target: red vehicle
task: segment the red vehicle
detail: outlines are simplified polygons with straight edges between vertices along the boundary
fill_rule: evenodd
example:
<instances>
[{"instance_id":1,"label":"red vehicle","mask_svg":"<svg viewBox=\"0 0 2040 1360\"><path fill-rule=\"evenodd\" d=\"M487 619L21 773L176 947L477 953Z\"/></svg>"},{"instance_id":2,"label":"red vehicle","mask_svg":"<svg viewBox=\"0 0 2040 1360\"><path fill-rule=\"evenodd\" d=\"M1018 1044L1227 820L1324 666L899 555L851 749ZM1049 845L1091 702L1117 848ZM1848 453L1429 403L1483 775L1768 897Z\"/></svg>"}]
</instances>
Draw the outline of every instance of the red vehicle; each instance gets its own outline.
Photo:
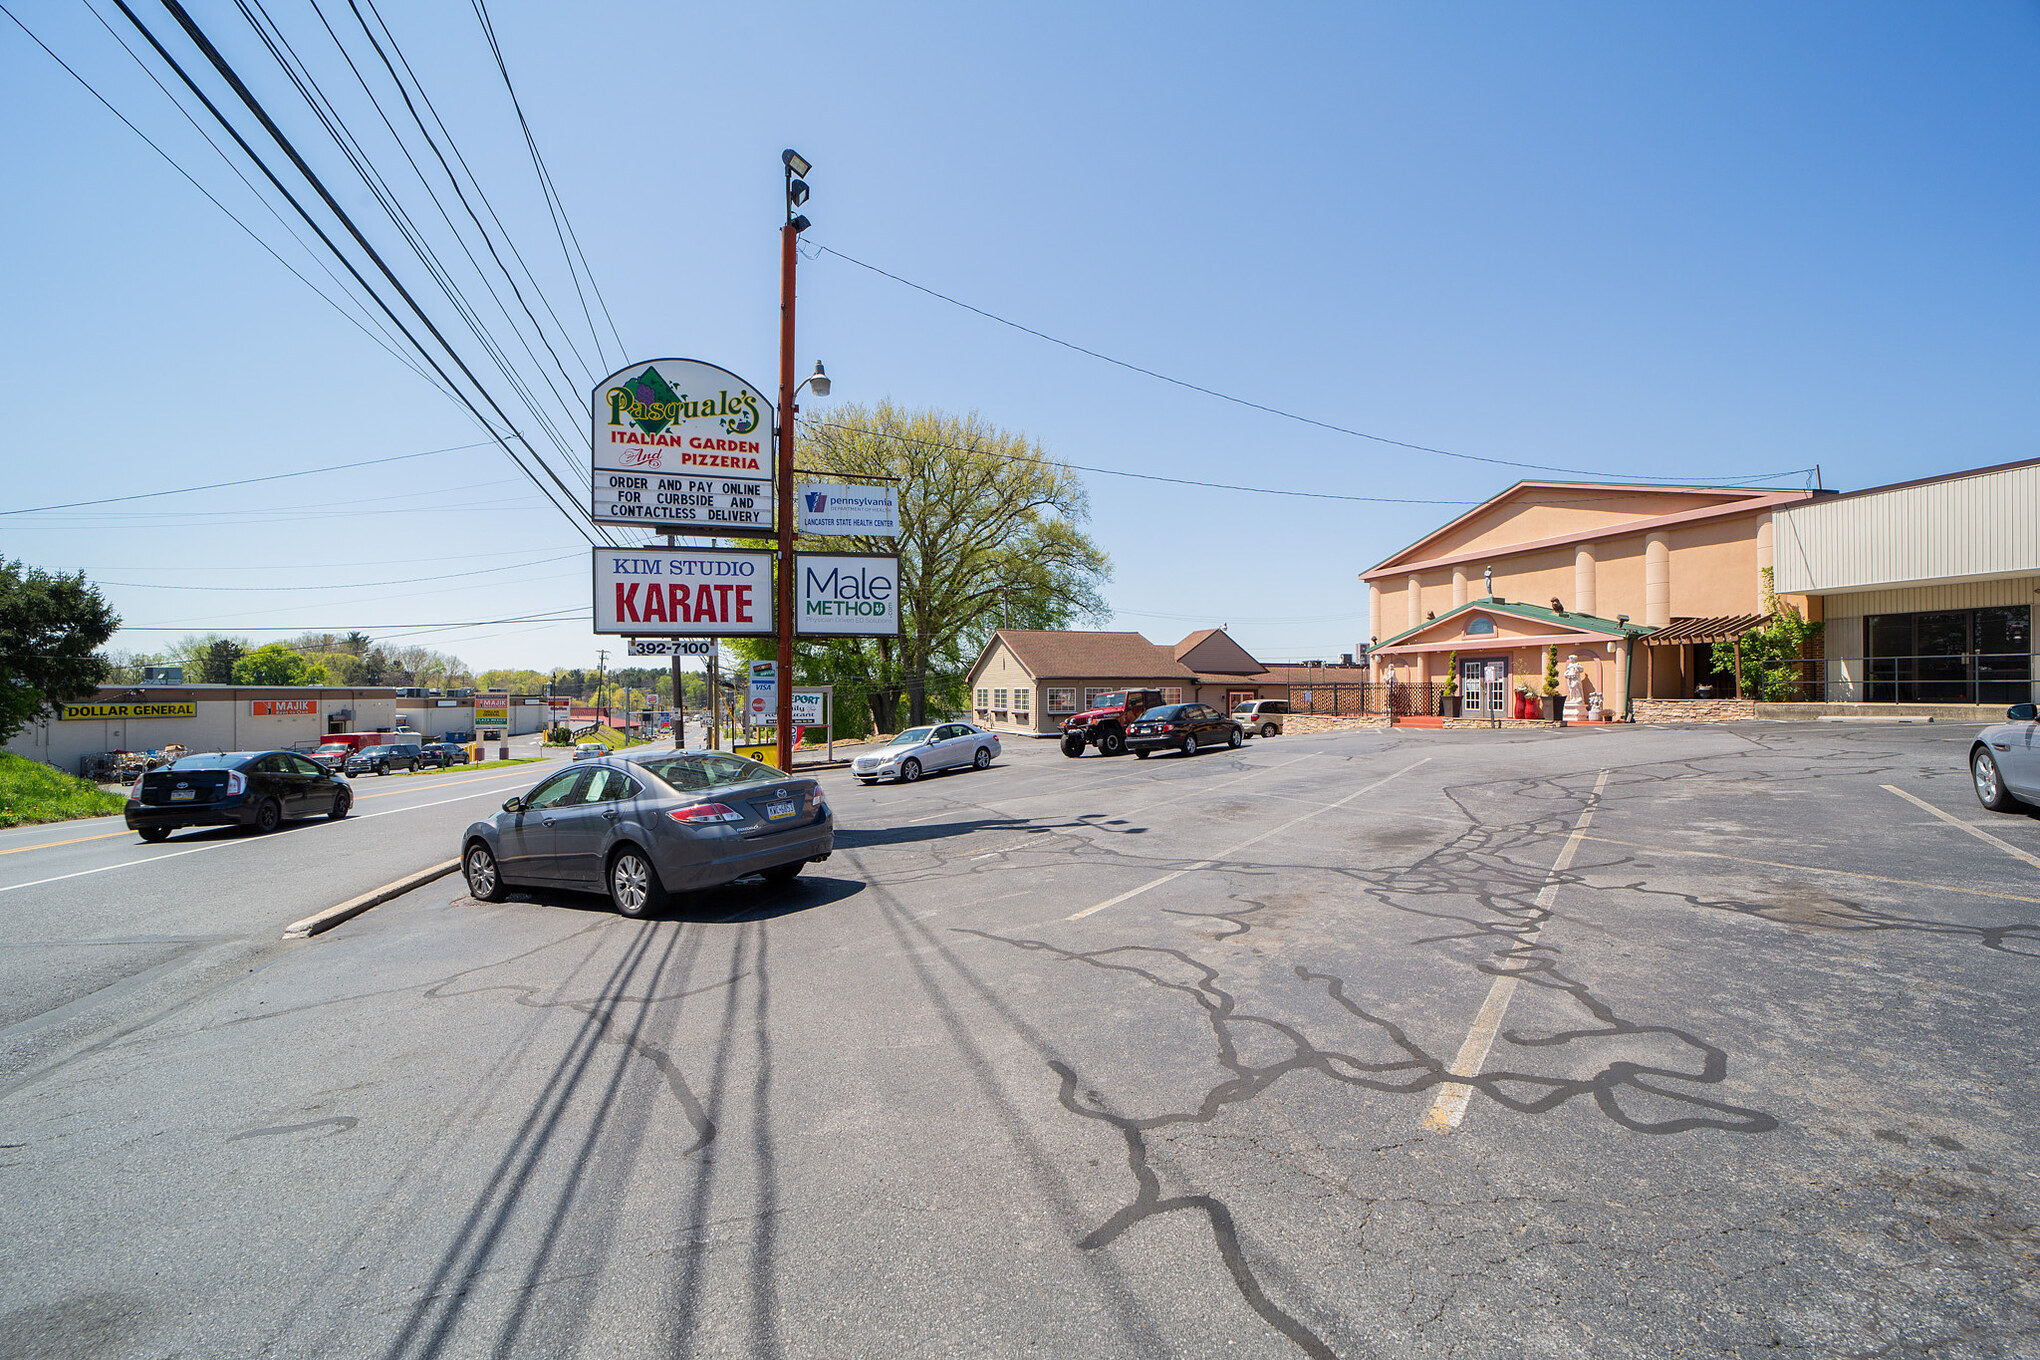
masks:
<instances>
[{"instance_id":1,"label":"red vehicle","mask_svg":"<svg viewBox=\"0 0 2040 1360\"><path fill-rule=\"evenodd\" d=\"M1093 708L1065 720L1062 726L1061 748L1066 757L1080 757L1088 745L1095 745L1102 756L1117 756L1126 750L1126 728L1143 712L1162 705L1163 697L1160 691L1151 689L1132 689L1100 695Z\"/></svg>"}]
</instances>

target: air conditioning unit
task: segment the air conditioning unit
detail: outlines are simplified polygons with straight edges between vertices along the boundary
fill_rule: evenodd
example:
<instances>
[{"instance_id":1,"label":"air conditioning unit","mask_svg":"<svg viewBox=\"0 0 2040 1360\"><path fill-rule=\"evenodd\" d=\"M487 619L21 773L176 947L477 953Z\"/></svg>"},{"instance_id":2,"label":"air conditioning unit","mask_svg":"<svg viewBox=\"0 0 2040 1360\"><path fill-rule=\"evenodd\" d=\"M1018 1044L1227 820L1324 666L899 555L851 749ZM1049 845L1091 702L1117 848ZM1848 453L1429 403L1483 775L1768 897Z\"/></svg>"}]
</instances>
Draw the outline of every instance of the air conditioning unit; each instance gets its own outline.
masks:
<instances>
[{"instance_id":1,"label":"air conditioning unit","mask_svg":"<svg viewBox=\"0 0 2040 1360\"><path fill-rule=\"evenodd\" d=\"M184 668L180 666L145 666L142 671L141 683L148 685L178 686L184 684Z\"/></svg>"}]
</instances>

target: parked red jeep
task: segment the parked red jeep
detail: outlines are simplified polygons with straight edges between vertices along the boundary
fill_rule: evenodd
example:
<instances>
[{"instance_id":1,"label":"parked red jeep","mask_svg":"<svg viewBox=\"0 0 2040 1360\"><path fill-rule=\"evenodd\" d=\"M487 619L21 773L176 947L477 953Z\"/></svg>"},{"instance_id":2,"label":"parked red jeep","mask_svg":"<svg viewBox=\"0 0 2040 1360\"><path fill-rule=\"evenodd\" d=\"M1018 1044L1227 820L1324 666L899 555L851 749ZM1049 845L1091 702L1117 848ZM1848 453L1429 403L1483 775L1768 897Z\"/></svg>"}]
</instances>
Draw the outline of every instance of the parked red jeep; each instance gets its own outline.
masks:
<instances>
[{"instance_id":1,"label":"parked red jeep","mask_svg":"<svg viewBox=\"0 0 2040 1360\"><path fill-rule=\"evenodd\" d=\"M1148 709L1160 706L1164 701L1160 691L1151 689L1134 689L1100 695L1092 709L1066 719L1062 725L1061 750L1068 757L1081 757L1087 745L1095 745L1103 756L1117 756L1126 750L1125 732L1127 725Z\"/></svg>"}]
</instances>

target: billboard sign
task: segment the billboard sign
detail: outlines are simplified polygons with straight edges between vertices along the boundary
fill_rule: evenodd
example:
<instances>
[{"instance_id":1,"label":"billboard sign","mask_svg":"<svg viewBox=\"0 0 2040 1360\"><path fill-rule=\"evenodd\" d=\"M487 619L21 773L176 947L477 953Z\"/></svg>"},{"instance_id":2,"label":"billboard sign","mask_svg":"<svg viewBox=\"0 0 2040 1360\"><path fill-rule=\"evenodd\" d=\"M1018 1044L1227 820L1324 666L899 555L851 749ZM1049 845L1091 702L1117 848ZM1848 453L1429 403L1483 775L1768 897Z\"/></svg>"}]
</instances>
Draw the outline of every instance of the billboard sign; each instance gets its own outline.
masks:
<instances>
[{"instance_id":1,"label":"billboard sign","mask_svg":"<svg viewBox=\"0 0 2040 1360\"><path fill-rule=\"evenodd\" d=\"M801 636L898 636L900 632L899 557L840 554L796 554L796 633Z\"/></svg>"},{"instance_id":2,"label":"billboard sign","mask_svg":"<svg viewBox=\"0 0 2040 1360\"><path fill-rule=\"evenodd\" d=\"M774 634L772 554L769 550L646 548L597 548L593 550L593 632L628 636L667 631L699 637L757 636Z\"/></svg>"},{"instance_id":3,"label":"billboard sign","mask_svg":"<svg viewBox=\"0 0 2040 1360\"><path fill-rule=\"evenodd\" d=\"M635 657L696 657L705 658L715 653L716 645L713 640L690 638L651 638L633 637L628 640L628 655Z\"/></svg>"},{"instance_id":4,"label":"billboard sign","mask_svg":"<svg viewBox=\"0 0 2040 1360\"><path fill-rule=\"evenodd\" d=\"M801 483L796 486L797 525L800 533L815 535L854 535L895 538L899 535L896 491L889 485L878 486L828 483Z\"/></svg>"},{"instance_id":5,"label":"billboard sign","mask_svg":"<svg viewBox=\"0 0 2040 1360\"><path fill-rule=\"evenodd\" d=\"M475 711L475 726L477 730L507 728L509 721L507 699L500 697L477 700Z\"/></svg>"},{"instance_id":6,"label":"billboard sign","mask_svg":"<svg viewBox=\"0 0 2040 1360\"><path fill-rule=\"evenodd\" d=\"M315 699L295 699L291 700L250 700L250 716L317 715L319 701Z\"/></svg>"},{"instance_id":7,"label":"billboard sign","mask_svg":"<svg viewBox=\"0 0 2040 1360\"><path fill-rule=\"evenodd\" d=\"M56 704L56 717L60 721L160 718L190 718L196 715L196 703L150 703L117 702L107 703Z\"/></svg>"},{"instance_id":8,"label":"billboard sign","mask_svg":"<svg viewBox=\"0 0 2040 1360\"><path fill-rule=\"evenodd\" d=\"M691 359L659 359L635 363L605 378L592 391L592 516L596 523L678 527L676 531L731 536L770 535L774 530L772 430L774 409L759 390L727 370Z\"/></svg>"}]
</instances>

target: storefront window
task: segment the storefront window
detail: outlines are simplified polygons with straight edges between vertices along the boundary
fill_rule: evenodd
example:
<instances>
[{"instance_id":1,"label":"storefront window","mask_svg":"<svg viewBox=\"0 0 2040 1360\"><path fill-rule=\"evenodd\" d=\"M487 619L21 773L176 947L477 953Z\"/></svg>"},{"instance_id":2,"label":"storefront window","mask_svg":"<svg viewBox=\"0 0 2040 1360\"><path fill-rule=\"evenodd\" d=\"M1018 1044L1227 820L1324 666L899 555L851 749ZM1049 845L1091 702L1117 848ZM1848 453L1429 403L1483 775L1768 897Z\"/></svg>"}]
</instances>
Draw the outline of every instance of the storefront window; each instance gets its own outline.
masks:
<instances>
[{"instance_id":1,"label":"storefront window","mask_svg":"<svg viewBox=\"0 0 2040 1360\"><path fill-rule=\"evenodd\" d=\"M1047 704L1049 713L1076 713L1076 690L1072 687L1050 687L1047 691Z\"/></svg>"},{"instance_id":2,"label":"storefront window","mask_svg":"<svg viewBox=\"0 0 2040 1360\"><path fill-rule=\"evenodd\" d=\"M1875 615L1865 621L1866 676L1865 697L1868 702L2010 704L2031 699L2030 605L1961 610Z\"/></svg>"}]
</instances>

